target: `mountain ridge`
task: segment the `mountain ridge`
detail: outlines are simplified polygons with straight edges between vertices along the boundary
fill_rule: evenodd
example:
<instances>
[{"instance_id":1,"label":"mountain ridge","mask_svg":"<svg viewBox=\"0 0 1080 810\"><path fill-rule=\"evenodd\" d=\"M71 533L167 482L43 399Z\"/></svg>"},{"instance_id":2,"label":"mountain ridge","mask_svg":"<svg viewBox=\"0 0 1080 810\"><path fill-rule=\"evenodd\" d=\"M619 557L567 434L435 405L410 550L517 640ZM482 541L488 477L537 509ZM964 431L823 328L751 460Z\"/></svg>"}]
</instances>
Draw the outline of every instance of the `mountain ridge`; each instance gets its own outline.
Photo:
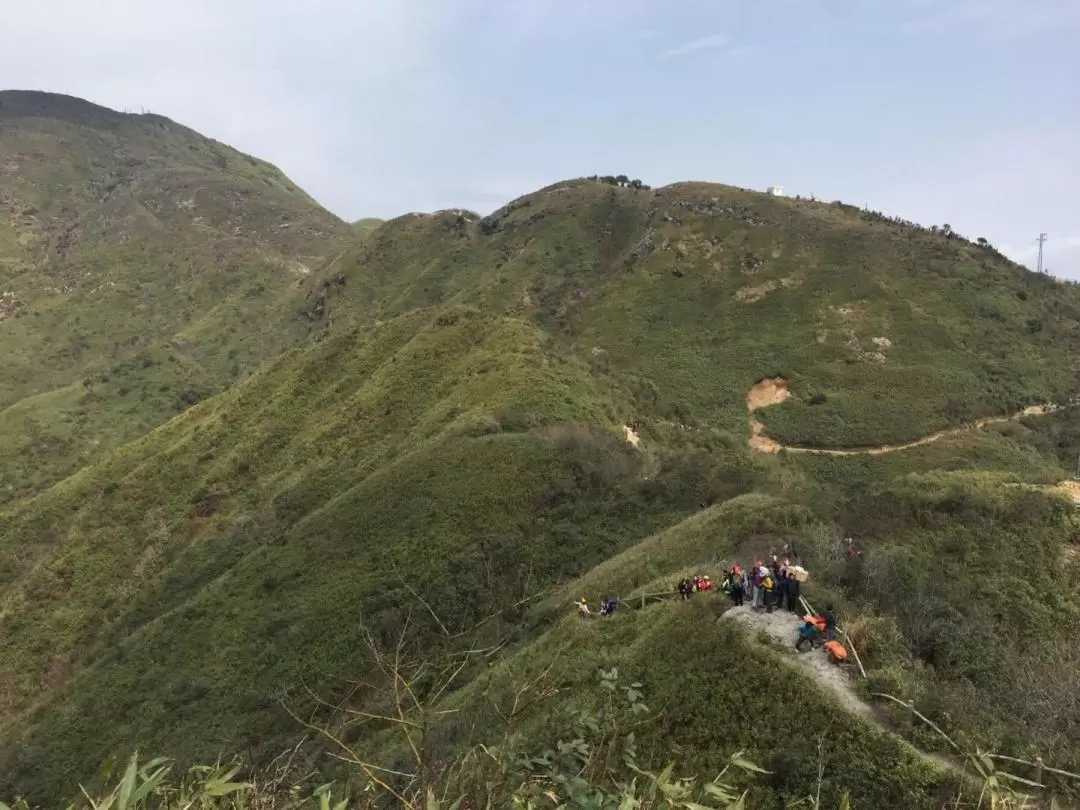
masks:
<instances>
[{"instance_id":1,"label":"mountain ridge","mask_svg":"<svg viewBox=\"0 0 1080 810\"><path fill-rule=\"evenodd\" d=\"M807 794L827 753L826 799L850 793L855 806L937 807L951 784L890 736L836 710L835 701L778 662L769 646L714 616L719 596L645 606L590 625L567 613L573 599L656 594L682 577L726 568L795 544L814 574L806 589L814 604L835 604L855 636L873 688L906 699L967 744L1078 767L1069 742L1080 716L1069 695L1080 693L1068 640L1080 625L1075 511L1043 488L1067 478L1080 446L1080 421L1072 408L949 434L934 442L875 457L752 451L753 435L815 449L898 443L1076 395L1080 342L1080 291L1017 267L989 247L840 204L781 198L716 184L682 183L653 190L590 179L564 181L520 198L486 217L460 209L396 217L363 234L310 206L245 158L225 153L226 178L213 149L121 117L115 126L137 125L125 155L175 148L197 156L167 175L165 198L149 188L161 175L141 165L102 164L129 179L102 198L89 183L56 182L36 163L18 174L35 180L22 196L56 207L85 205L83 231L50 230L34 261L58 273L89 267L146 294L140 303L164 322L140 321L135 350L63 369L73 380L9 405L40 426L34 441L47 448L65 419L46 419L57 390L116 432L110 445L73 457L0 506L0 782L43 802L69 796L111 751L152 750L195 762L245 750L258 766L297 743L296 715L347 705L360 681L383 710L369 642L422 659L495 650L444 696L429 739L441 766L502 734L497 701L548 669L555 691L520 718L513 732L534 743L564 732L553 725L563 712L603 701L594 672L617 667L645 681L650 700L664 710L641 720L642 759L652 767L675 755L696 773L717 773L736 745L758 758L789 757L786 780L756 786L752 807ZM191 269L192 288L153 287L123 249L78 246L95 228L140 238L154 258L213 242ZM324 719L386 768L404 774L409 755L382 727L364 731L333 715ZM158 388L167 382L205 386L179 408L116 410L125 395ZM16 294L32 309L50 301L63 318L90 317L86 297ZM42 357L7 325L46 315L0 320L0 347ZM748 734L738 716L790 704L807 711L769 712L765 732ZM303 761L329 778L349 778L312 743ZM57 132L9 125L0 103L0 143L16 129L55 147ZM887 716L901 733L932 754L935 743L898 715ZM790 396L747 399L756 384L780 378ZM1032 569L1022 589L1013 582L1018 549ZM847 536L859 538L860 557L841 554ZM268 285L265 274L284 271L288 283ZM0 437L32 436L20 422ZM174 309L190 293L191 315Z\"/></svg>"},{"instance_id":2,"label":"mountain ridge","mask_svg":"<svg viewBox=\"0 0 1080 810\"><path fill-rule=\"evenodd\" d=\"M31 494L92 458L225 385L304 335L303 323L289 311L271 315L273 299L286 296L291 285L350 238L347 225L321 209L274 167L208 140L164 117L122 114L75 99L38 93L0 92L0 294L0 338L8 353L8 371L0 388L0 442L6 462L0 467L0 498ZM265 330L244 314L256 304L278 327ZM31 407L19 407L27 397L36 397Z\"/></svg>"}]
</instances>

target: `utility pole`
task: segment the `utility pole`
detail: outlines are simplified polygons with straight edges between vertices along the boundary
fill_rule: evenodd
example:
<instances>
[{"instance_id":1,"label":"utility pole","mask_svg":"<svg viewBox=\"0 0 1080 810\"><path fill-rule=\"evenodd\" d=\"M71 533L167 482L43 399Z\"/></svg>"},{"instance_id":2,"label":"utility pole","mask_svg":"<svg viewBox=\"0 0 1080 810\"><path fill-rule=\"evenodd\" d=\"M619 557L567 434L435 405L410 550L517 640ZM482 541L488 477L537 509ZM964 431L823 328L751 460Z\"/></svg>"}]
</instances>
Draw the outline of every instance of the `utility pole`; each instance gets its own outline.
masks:
<instances>
[{"instance_id":1,"label":"utility pole","mask_svg":"<svg viewBox=\"0 0 1080 810\"><path fill-rule=\"evenodd\" d=\"M1047 233L1041 233L1037 240L1039 245L1038 252L1038 261L1037 270L1040 274L1043 273L1043 254L1044 244L1047 239Z\"/></svg>"}]
</instances>

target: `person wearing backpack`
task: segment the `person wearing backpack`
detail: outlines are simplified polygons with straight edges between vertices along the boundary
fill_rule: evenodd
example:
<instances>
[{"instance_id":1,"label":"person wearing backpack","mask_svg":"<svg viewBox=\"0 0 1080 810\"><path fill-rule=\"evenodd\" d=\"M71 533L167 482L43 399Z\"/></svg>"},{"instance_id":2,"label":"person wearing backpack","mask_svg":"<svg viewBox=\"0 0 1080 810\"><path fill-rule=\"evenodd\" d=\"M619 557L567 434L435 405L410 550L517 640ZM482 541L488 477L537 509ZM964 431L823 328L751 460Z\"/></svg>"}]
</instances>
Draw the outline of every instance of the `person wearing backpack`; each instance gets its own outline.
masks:
<instances>
[{"instance_id":1,"label":"person wearing backpack","mask_svg":"<svg viewBox=\"0 0 1080 810\"><path fill-rule=\"evenodd\" d=\"M744 586L741 572L738 565L734 565L726 578L723 588L726 590L735 606L742 606L744 602Z\"/></svg>"},{"instance_id":2,"label":"person wearing backpack","mask_svg":"<svg viewBox=\"0 0 1080 810\"><path fill-rule=\"evenodd\" d=\"M821 633L818 627L811 617L804 617L804 621L800 628L795 646L796 651L801 652L803 645L809 645L811 651L821 637Z\"/></svg>"}]
</instances>

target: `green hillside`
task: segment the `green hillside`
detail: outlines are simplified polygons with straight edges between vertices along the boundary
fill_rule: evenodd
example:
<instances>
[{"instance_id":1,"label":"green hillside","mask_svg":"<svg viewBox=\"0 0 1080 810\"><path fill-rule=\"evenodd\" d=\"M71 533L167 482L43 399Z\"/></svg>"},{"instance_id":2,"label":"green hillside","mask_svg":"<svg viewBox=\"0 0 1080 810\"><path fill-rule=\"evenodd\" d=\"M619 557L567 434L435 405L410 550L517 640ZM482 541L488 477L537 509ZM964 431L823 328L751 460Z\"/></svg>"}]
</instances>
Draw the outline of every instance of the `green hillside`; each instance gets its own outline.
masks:
<instances>
[{"instance_id":1,"label":"green hillside","mask_svg":"<svg viewBox=\"0 0 1080 810\"><path fill-rule=\"evenodd\" d=\"M417 700L435 707L423 723L424 779L451 780L468 752L541 748L567 736L567 717L605 704L598 669L641 683L649 711L634 720L638 762L710 778L740 749L773 771L750 785L749 807L769 808L821 790L824 806L940 808L960 783L942 740L875 692L907 700L961 744L1078 770L1080 606L1076 509L1053 488L1071 473L1080 430L1075 363L1080 355L1080 291L1012 264L989 248L841 205L772 197L719 185L681 184L651 191L580 179L538 191L485 218L461 210L398 217L335 252L336 220L304 246L255 229L254 243L280 257L322 248L309 273L251 294L258 272L225 293L229 306L176 311L176 296L147 286L144 300L169 313L136 326L142 351L225 387L232 350L247 364L286 350L243 380L147 431L168 409L122 412L105 393L123 365L110 363L93 416L121 431L68 477L0 508L0 780L40 802L72 795L111 752L160 752L191 763L237 753L257 767L296 745L308 717L403 780L414 755L394 731L386 689L396 685L371 647L415 663ZM811 677L786 648L722 615L723 596L644 601L690 573L711 573L782 547L793 543L814 574L804 593L817 606L834 603L868 670L857 685L860 714ZM835 450L897 444L956 428L933 442L891 454L838 456L751 450L747 392L767 377L783 377L793 396L756 408L766 436L787 446ZM13 385L7 417L21 424L81 406L58 368L53 388ZM309 737L297 768L348 781L358 796L368 784ZM572 599L624 598L613 618L584 623L571 614ZM1063 406L1049 414L972 427L972 421L1046 403ZM285 181L268 200L326 218ZM193 224L177 211L156 230L185 245ZM42 357L25 332L0 332L0 344ZM220 260L205 253L209 275L191 283L209 301ZM96 312L75 297L55 304L56 318ZM261 169L238 159L228 179L244 187ZM135 272L123 253L107 255L118 280ZM282 325L265 345L244 322ZM383 719L368 725L342 720L350 707ZM433 662L449 660L454 682L443 689ZM507 716L506 707L532 690L543 696ZM857 537L860 557L842 555L846 536ZM139 132L159 120L116 118ZM73 101L72 128L91 113ZM134 191L124 205L153 209ZM151 385L134 366L131 385Z\"/></svg>"},{"instance_id":2,"label":"green hillside","mask_svg":"<svg viewBox=\"0 0 1080 810\"><path fill-rule=\"evenodd\" d=\"M385 220L377 218L363 218L352 223L352 228L355 233L361 236L366 236L370 234L383 224Z\"/></svg>"},{"instance_id":3,"label":"green hillside","mask_svg":"<svg viewBox=\"0 0 1080 810\"><path fill-rule=\"evenodd\" d=\"M777 198L723 186L682 184L653 191L635 191L577 180L526 196L482 221L467 212L408 216L391 222L304 284L316 301L311 311L337 317L384 317L434 303L466 302L533 321L601 374L620 378L642 413L697 427L744 428L746 390L763 375L778 374L789 380L795 397L766 416L770 434L786 443L838 447L902 442L982 416L1010 413L1030 403L1060 402L1076 392L1076 351L1080 341L1080 297L1075 286L1025 271L985 246L900 224L843 205Z\"/></svg>"},{"instance_id":4,"label":"green hillside","mask_svg":"<svg viewBox=\"0 0 1080 810\"><path fill-rule=\"evenodd\" d=\"M292 285L340 247L350 228L322 209L274 167L204 137L159 115L125 115L69 97L42 93L0 91L0 338L6 369L0 384L0 500L32 494L242 377L304 334L304 323L292 313L277 315Z\"/></svg>"}]
</instances>

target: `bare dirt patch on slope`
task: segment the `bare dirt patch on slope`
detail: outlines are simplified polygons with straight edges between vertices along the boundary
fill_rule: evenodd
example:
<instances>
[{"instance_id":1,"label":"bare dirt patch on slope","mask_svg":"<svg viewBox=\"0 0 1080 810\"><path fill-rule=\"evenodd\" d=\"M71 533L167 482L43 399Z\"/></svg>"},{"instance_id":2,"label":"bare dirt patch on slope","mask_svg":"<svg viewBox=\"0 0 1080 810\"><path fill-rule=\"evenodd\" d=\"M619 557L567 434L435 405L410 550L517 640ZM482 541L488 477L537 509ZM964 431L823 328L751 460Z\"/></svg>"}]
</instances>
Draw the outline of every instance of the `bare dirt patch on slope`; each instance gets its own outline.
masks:
<instances>
[{"instance_id":1,"label":"bare dirt patch on slope","mask_svg":"<svg viewBox=\"0 0 1080 810\"><path fill-rule=\"evenodd\" d=\"M780 377L763 379L750 388L747 397L747 407L749 415L749 424L750 432L749 445L752 450L768 453L779 453L783 447L780 443L765 435L765 425L755 418L754 414L757 409L777 405L785 401L790 397L790 393L787 381Z\"/></svg>"}]
</instances>

